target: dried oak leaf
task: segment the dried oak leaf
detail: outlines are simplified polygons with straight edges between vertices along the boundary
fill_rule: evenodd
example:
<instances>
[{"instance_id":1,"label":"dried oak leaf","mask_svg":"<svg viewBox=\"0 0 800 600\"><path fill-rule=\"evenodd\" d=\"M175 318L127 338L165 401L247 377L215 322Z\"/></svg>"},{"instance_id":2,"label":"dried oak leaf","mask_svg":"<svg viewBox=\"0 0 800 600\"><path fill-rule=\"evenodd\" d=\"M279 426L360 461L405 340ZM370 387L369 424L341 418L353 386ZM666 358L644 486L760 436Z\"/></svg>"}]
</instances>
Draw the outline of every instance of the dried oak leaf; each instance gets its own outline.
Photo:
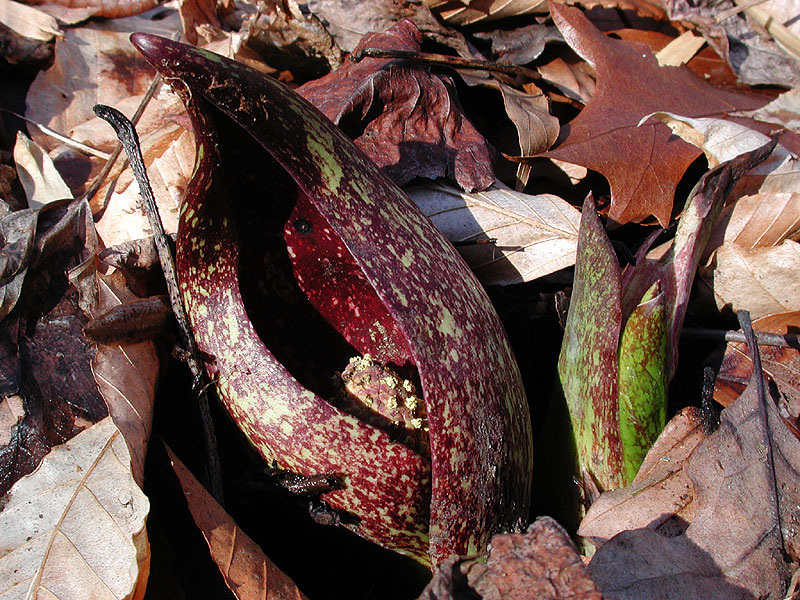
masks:
<instances>
[{"instance_id":1,"label":"dried oak leaf","mask_svg":"<svg viewBox=\"0 0 800 600\"><path fill-rule=\"evenodd\" d=\"M760 106L768 102L765 97L730 92L714 88L697 77L686 67L660 67L648 46L613 39L600 32L578 9L551 3L553 19L567 42L579 55L595 67L597 74L597 91L585 109L571 122L563 126L557 146L541 156L581 165L599 172L609 180L613 197L609 217L619 223L638 222L653 214L664 227L669 222L676 185L691 162L700 155L697 149L673 137L667 127L651 122L638 126L643 116L664 110L687 116L721 116L731 111Z\"/></svg>"},{"instance_id":2,"label":"dried oak leaf","mask_svg":"<svg viewBox=\"0 0 800 600\"><path fill-rule=\"evenodd\" d=\"M492 165L493 149L463 114L451 79L431 74L426 67L391 59L366 58L357 63L349 61L335 72L301 86L297 91L352 137L357 145L399 186L417 177L435 178L443 176L451 177L467 192L484 189L494 181ZM370 48L419 51L422 36L412 21L403 19L386 32L365 37L355 49Z\"/></svg>"}]
</instances>

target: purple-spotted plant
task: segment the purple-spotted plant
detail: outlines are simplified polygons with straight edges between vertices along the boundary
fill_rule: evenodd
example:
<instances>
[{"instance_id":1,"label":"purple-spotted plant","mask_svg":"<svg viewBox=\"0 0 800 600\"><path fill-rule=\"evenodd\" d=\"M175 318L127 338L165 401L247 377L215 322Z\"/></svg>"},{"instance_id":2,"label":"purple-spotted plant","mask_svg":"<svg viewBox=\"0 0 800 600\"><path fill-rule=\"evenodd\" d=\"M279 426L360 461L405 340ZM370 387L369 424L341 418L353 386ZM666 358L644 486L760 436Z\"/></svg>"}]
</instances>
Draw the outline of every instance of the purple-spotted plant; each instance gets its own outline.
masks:
<instances>
[{"instance_id":1,"label":"purple-spotted plant","mask_svg":"<svg viewBox=\"0 0 800 600\"><path fill-rule=\"evenodd\" d=\"M348 518L342 520L359 535L433 565L451 553L466 554L482 550L494 533L527 518L532 460L529 413L517 366L499 320L481 286L445 238L336 126L302 98L281 84L249 68L206 51L146 34L134 34L131 40L180 95L191 118L197 143L197 164L182 207L177 246L177 271L184 302L207 368L230 415L266 461L303 474L339 473L345 486L322 497Z\"/></svg>"}]
</instances>

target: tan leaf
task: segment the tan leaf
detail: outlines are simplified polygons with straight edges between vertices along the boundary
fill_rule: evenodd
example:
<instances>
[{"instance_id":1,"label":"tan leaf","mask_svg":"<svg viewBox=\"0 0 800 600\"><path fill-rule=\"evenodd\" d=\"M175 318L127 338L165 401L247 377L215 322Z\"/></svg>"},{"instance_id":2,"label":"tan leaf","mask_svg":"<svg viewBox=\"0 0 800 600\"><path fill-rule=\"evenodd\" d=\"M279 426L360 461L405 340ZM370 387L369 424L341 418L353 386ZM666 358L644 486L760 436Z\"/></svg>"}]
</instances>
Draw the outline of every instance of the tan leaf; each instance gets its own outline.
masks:
<instances>
[{"instance_id":1,"label":"tan leaf","mask_svg":"<svg viewBox=\"0 0 800 600\"><path fill-rule=\"evenodd\" d=\"M731 159L741 154L762 146L770 141L770 137L738 123L716 118L690 118L666 112L655 112L642 119L641 125L651 117L655 117L670 127L674 134L703 150L711 167ZM794 192L800 188L800 165L797 157L779 144L770 157L743 177L739 189L745 193L766 192Z\"/></svg>"},{"instance_id":2,"label":"tan leaf","mask_svg":"<svg viewBox=\"0 0 800 600\"><path fill-rule=\"evenodd\" d=\"M195 145L193 135L174 123L169 123L141 138L142 148L151 184L166 233L171 234L177 232L178 213L184 191L194 169ZM131 179L130 171L126 171L127 175L110 197L101 218L96 223L97 230L106 247L113 246L152 235L152 231L140 197L138 183Z\"/></svg>"},{"instance_id":3,"label":"tan leaf","mask_svg":"<svg viewBox=\"0 0 800 600\"><path fill-rule=\"evenodd\" d=\"M508 116L517 129L521 154L530 156L548 150L555 142L558 137L560 129L558 120L550 114L548 98L533 84L528 85L525 92L516 89L499 82L499 88L502 94L504 103ZM518 164L516 189L522 191L526 186L532 167L527 164Z\"/></svg>"},{"instance_id":4,"label":"tan leaf","mask_svg":"<svg viewBox=\"0 0 800 600\"><path fill-rule=\"evenodd\" d=\"M532 280L570 266L574 264L580 215L578 210L557 196L546 194L533 196L494 186L483 192L466 193L436 182L407 190L411 198L457 248L468 264L485 285L504 285Z\"/></svg>"},{"instance_id":5,"label":"tan leaf","mask_svg":"<svg viewBox=\"0 0 800 600\"><path fill-rule=\"evenodd\" d=\"M692 496L686 494L692 490L691 481L684 470L685 462L700 442L706 437L699 412L696 408L690 407L678 413L668 424L648 453L637 475L630 486L604 493L590 507L580 525L578 533L599 545L622 531L643 528L666 532L675 527L679 518L691 522L694 508L691 503Z\"/></svg>"},{"instance_id":6,"label":"tan leaf","mask_svg":"<svg viewBox=\"0 0 800 600\"><path fill-rule=\"evenodd\" d=\"M548 12L548 5L547 0L425 0L426 4L436 13L449 23L460 26L467 25L483 21L493 20L533 13L539 13L544 14Z\"/></svg>"},{"instance_id":7,"label":"tan leaf","mask_svg":"<svg viewBox=\"0 0 800 600\"><path fill-rule=\"evenodd\" d=\"M52 40L54 36L60 33L56 19L33 7L10 0L0 0L0 22L12 31L24 37L35 40L44 42Z\"/></svg>"},{"instance_id":8,"label":"tan leaf","mask_svg":"<svg viewBox=\"0 0 800 600\"><path fill-rule=\"evenodd\" d=\"M258 545L238 527L234 521L203 487L168 447L167 450L173 467L179 479L195 522L202 532L208 544L212 558L219 568L228 586L239 600L304 600L305 596L299 590L291 579L286 575L266 556Z\"/></svg>"},{"instance_id":9,"label":"tan leaf","mask_svg":"<svg viewBox=\"0 0 800 600\"><path fill-rule=\"evenodd\" d=\"M685 462L684 469L692 483L684 501L695 504L694 517L677 520L686 530L661 534L648 527L622 531L599 547L589 566L590 573L605 596L617 599L662 598L730 598L780 597L789 575L788 562L798 559L797 529L787 524L796 522L800 488L796 466L800 457L800 442L784 424L771 398L760 399L753 381L736 402L722 412L719 428L699 443ZM651 515L674 515L674 498L664 497L661 504L650 507ZM624 513L627 508L624 504L619 512Z\"/></svg>"},{"instance_id":10,"label":"tan leaf","mask_svg":"<svg viewBox=\"0 0 800 600\"><path fill-rule=\"evenodd\" d=\"M18 130L14 150L14 160L18 174L18 178L24 189L30 208L37 209L46 204L58 200L73 198L73 194L61 177L49 156L43 151L41 147L29 138L22 132Z\"/></svg>"},{"instance_id":11,"label":"tan leaf","mask_svg":"<svg viewBox=\"0 0 800 600\"><path fill-rule=\"evenodd\" d=\"M786 239L797 241L800 236L800 193L782 193L774 192L741 197L724 211L713 231L704 255L709 256L711 252L723 244L735 244L744 248L770 247L779 245Z\"/></svg>"},{"instance_id":12,"label":"tan leaf","mask_svg":"<svg viewBox=\"0 0 800 600\"><path fill-rule=\"evenodd\" d=\"M794 88L785 92L766 105L758 109L751 111L746 111L733 113L734 116L741 116L753 118L757 120L778 125L786 128L796 133L800 133L800 88ZM796 20L796 25L800 28L800 20Z\"/></svg>"},{"instance_id":13,"label":"tan leaf","mask_svg":"<svg viewBox=\"0 0 800 600\"><path fill-rule=\"evenodd\" d=\"M9 600L20 598L99 599L141 598L144 594L150 559L145 524L150 504L134 481L130 471L130 459L123 437L110 418L106 418L51 451L32 474L18 481L9 492L0 519L0 596Z\"/></svg>"},{"instance_id":14,"label":"tan leaf","mask_svg":"<svg viewBox=\"0 0 800 600\"><path fill-rule=\"evenodd\" d=\"M800 279L797 275L800 270L800 244L789 239L776 247L748 249L734 244L725 244L719 247L710 265L699 270L702 281L711 291L717 306L720 310L728 306L732 311L749 310L753 319L780 312L800 310Z\"/></svg>"},{"instance_id":15,"label":"tan leaf","mask_svg":"<svg viewBox=\"0 0 800 600\"><path fill-rule=\"evenodd\" d=\"M110 413L123 435L131 454L131 469L135 480L141 485L143 478L145 456L151 429L154 398L159 371L159 361L152 341L122 346L99 344L92 365L92 370L100 392L108 405ZM99 276L98 287L99 301L92 314L96 316L125 301L134 298L133 294L126 288L120 277Z\"/></svg>"}]
</instances>

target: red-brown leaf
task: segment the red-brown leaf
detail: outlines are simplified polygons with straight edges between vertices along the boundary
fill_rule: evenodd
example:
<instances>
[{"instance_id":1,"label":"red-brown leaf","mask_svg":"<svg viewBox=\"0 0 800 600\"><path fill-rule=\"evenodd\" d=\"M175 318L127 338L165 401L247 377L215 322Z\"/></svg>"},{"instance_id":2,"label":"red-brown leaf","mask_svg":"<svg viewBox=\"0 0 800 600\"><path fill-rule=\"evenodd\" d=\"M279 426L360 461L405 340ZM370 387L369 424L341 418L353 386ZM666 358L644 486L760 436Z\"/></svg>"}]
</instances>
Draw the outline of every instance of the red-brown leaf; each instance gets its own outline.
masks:
<instances>
[{"instance_id":1,"label":"red-brown leaf","mask_svg":"<svg viewBox=\"0 0 800 600\"><path fill-rule=\"evenodd\" d=\"M619 223L638 222L653 214L664 227L669 222L676 185L691 162L701 154L699 150L677 139L659 123L638 124L645 115L664 110L687 116L720 116L732 111L758 107L766 103L767 98L724 91L710 86L685 67L659 67L649 47L642 44L625 42L608 37L594 27L579 9L552 2L552 15L567 42L575 51L597 69L597 91L587 106L573 121L562 127L560 143L544 156L582 165L604 174L611 184L612 200L609 217Z\"/></svg>"},{"instance_id":2,"label":"red-brown leaf","mask_svg":"<svg viewBox=\"0 0 800 600\"><path fill-rule=\"evenodd\" d=\"M491 147L463 114L451 78L431 74L425 66L396 60L367 58L357 63L348 60L339 70L302 86L297 91L344 129L375 163L400 186L416 177L434 178L445 176L452 178L466 191L483 190L494 181ZM421 34L412 21L405 18L386 32L365 37L355 49L372 48L416 51L420 50Z\"/></svg>"}]
</instances>

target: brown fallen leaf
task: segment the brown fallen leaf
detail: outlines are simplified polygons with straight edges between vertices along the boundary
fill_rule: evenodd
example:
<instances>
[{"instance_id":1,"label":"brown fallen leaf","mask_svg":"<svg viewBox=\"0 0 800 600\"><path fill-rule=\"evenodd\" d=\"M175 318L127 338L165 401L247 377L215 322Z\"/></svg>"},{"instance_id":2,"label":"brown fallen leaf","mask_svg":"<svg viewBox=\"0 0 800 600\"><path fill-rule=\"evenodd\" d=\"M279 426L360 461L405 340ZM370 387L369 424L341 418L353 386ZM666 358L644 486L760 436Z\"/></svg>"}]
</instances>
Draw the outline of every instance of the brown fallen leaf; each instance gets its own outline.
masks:
<instances>
[{"instance_id":1,"label":"brown fallen leaf","mask_svg":"<svg viewBox=\"0 0 800 600\"><path fill-rule=\"evenodd\" d=\"M693 486L688 492L694 505L694 515L685 530L678 535L658 533L648 528L624 530L599 547L588 569L606 598L726 598L783 597L790 572L786 563L798 558L798 532L794 524L800 517L800 483L796 465L800 463L800 442L783 422L773 401L759 399L755 378L736 402L722 412L719 429L705 439L693 450L683 466ZM651 514L674 514L672 500L650 507ZM623 516L627 508L623 502L619 509Z\"/></svg>"},{"instance_id":2,"label":"brown fallen leaf","mask_svg":"<svg viewBox=\"0 0 800 600\"><path fill-rule=\"evenodd\" d=\"M462 26L492 20L535 13L545 14L547 10L547 0L486 0L478 2L467 0L425 0L426 4L444 20L455 25Z\"/></svg>"},{"instance_id":3,"label":"brown fallen leaf","mask_svg":"<svg viewBox=\"0 0 800 600\"><path fill-rule=\"evenodd\" d=\"M667 536L679 534L692 519L694 512L692 501L692 483L684 469L685 464L698 444L707 437L699 410L692 406L681 411L671 419L648 453L631 485L604 493L591 505L580 525L578 533L599 546L621 531L644 528L648 528Z\"/></svg>"},{"instance_id":4,"label":"brown fallen leaf","mask_svg":"<svg viewBox=\"0 0 800 600\"><path fill-rule=\"evenodd\" d=\"M136 481L141 485L143 480L145 456L150 436L155 395L160 368L155 348L152 342L142 342L137 344L115 345L98 344L91 368L100 393L108 405L110 414L123 435L131 455L131 470ZM134 298L133 294L126 288L121 276L113 274L109 276L99 276L97 282L98 302L92 313L97 315L114 306Z\"/></svg>"},{"instance_id":5,"label":"brown fallen leaf","mask_svg":"<svg viewBox=\"0 0 800 600\"><path fill-rule=\"evenodd\" d=\"M735 203L724 210L709 239L704 256L706 260L711 253L723 244L735 244L744 248L769 247L777 246L787 239L796 241L800 240L800 193L784 192L769 192L740 197ZM701 264L706 261L701 258Z\"/></svg>"},{"instance_id":6,"label":"brown fallen leaf","mask_svg":"<svg viewBox=\"0 0 800 600\"><path fill-rule=\"evenodd\" d=\"M92 259L96 249L96 241L88 204L74 201L70 204L59 202L48 204L38 211L24 210L6 215L0 222L5 240L0 253L5 262L7 280L0 290L3 302L0 313L0 355L5 356L4 365L3 396L16 394L25 399L25 417L14 424L9 444L0 448L0 494L4 493L20 477L31 472L50 448L66 441L81 431L84 427L105 417L108 410L99 392L90 367L95 351L94 345L83 337L81 331L87 320L81 309L77 290L69 285L65 271Z\"/></svg>"},{"instance_id":7,"label":"brown fallen leaf","mask_svg":"<svg viewBox=\"0 0 800 600\"><path fill-rule=\"evenodd\" d=\"M411 19L422 34L424 38L453 49L461 56L468 58L474 58L473 51L462 34L458 31L442 24L424 3L413 2L398 2L394 0L373 0L366 2L359 0L312 0L306 4L309 10L322 21L344 51L351 53L363 37L371 33L386 31L402 19Z\"/></svg>"},{"instance_id":8,"label":"brown fallen leaf","mask_svg":"<svg viewBox=\"0 0 800 600\"><path fill-rule=\"evenodd\" d=\"M476 598L487 600L511 600L535 598L539 600L601 600L602 596L589 576L573 542L565 530L552 517L539 517L525 532L495 535L492 539L491 548L487 556L463 558L452 556L440 565L419 600L472 600Z\"/></svg>"},{"instance_id":9,"label":"brown fallen leaf","mask_svg":"<svg viewBox=\"0 0 800 600\"><path fill-rule=\"evenodd\" d=\"M135 482L130 470L130 458L123 437L109 416L49 453L35 472L16 483L6 497L0 520L0 595L10 600L20 598L58 598L62 600L89 598L116 600L143 597L149 569L150 556L145 523L150 504Z\"/></svg>"},{"instance_id":10,"label":"brown fallen leaf","mask_svg":"<svg viewBox=\"0 0 800 600\"><path fill-rule=\"evenodd\" d=\"M302 600L306 598L289 577L285 574L266 556L258 545L238 527L233 520L195 478L167 446L171 463L178 477L194 521L207 541L212 558L219 568L227 585L239 600Z\"/></svg>"},{"instance_id":11,"label":"brown fallen leaf","mask_svg":"<svg viewBox=\"0 0 800 600\"><path fill-rule=\"evenodd\" d=\"M764 373L776 384L781 396L779 407L780 414L797 429L800 415L800 349L789 347L760 346ZM714 399L724 406L729 406L744 390L753 372L752 362L744 343L728 343L714 386ZM754 330L780 334L800 332L800 311L780 313L760 318L753 323Z\"/></svg>"},{"instance_id":12,"label":"brown fallen leaf","mask_svg":"<svg viewBox=\"0 0 800 600\"><path fill-rule=\"evenodd\" d=\"M25 191L29 207L35 209L39 208L45 204L53 201L73 198L72 192L64 182L50 158L40 146L30 139L20 131L17 135L17 139L14 148L14 158L19 180Z\"/></svg>"},{"instance_id":13,"label":"brown fallen leaf","mask_svg":"<svg viewBox=\"0 0 800 600\"><path fill-rule=\"evenodd\" d=\"M6 27L12 32L29 39L41 42L48 42L61 33L56 19L40 10L12 0L0 0L0 23Z\"/></svg>"},{"instance_id":14,"label":"brown fallen leaf","mask_svg":"<svg viewBox=\"0 0 800 600\"><path fill-rule=\"evenodd\" d=\"M550 194L529 195L494 186L484 191L470 194L439 183L432 183L407 189L408 195L456 247L459 252L484 285L505 285L534 280L574 264L580 215L577 209L562 199Z\"/></svg>"},{"instance_id":15,"label":"brown fallen leaf","mask_svg":"<svg viewBox=\"0 0 800 600\"><path fill-rule=\"evenodd\" d=\"M523 533L513 533L494 536L486 565L475 563L467 573L468 582L486 600L524 600L530 598L560 600L602 600L602 596L595 583L588 574L575 545L565 530L551 517L540 517Z\"/></svg>"},{"instance_id":16,"label":"brown fallen leaf","mask_svg":"<svg viewBox=\"0 0 800 600\"><path fill-rule=\"evenodd\" d=\"M597 91L587 106L574 120L563 126L559 143L543 156L583 165L605 175L611 185L612 199L608 217L619 223L640 221L653 214L664 227L669 222L676 185L689 165L700 154L697 149L672 137L669 130L660 124L650 123L639 126L641 118L659 110L694 116L713 116L747 108L755 108L766 103L767 98L723 91L708 85L685 67L659 67L648 46L611 39L595 28L580 10L559 4L551 4L552 16L568 44L597 70Z\"/></svg>"},{"instance_id":17,"label":"brown fallen leaf","mask_svg":"<svg viewBox=\"0 0 800 600\"><path fill-rule=\"evenodd\" d=\"M343 129L388 176L401 186L416 177L434 178L445 176L453 179L466 191L486 189L494 180L491 147L461 111L452 80L446 77L432 75L426 67L396 60L366 58L357 63L349 61L335 72L301 86L297 91ZM362 40L356 50L369 47L373 48L418 51L421 43L420 32L410 20L402 20L385 33L371 35Z\"/></svg>"},{"instance_id":18,"label":"brown fallen leaf","mask_svg":"<svg viewBox=\"0 0 800 600\"><path fill-rule=\"evenodd\" d=\"M797 276L800 266L800 243L786 239L782 244L774 247L749 249L735 244L724 244L718 248L710 264L698 270L702 292L711 296L719 310L748 310L754 319L781 312L800 310L800 281Z\"/></svg>"},{"instance_id":19,"label":"brown fallen leaf","mask_svg":"<svg viewBox=\"0 0 800 600\"><path fill-rule=\"evenodd\" d=\"M110 153L117 147L117 140L110 128L92 112L92 107L99 102L115 105L130 117L135 112L156 74L130 44L127 38L133 31L146 31L168 36L181 27L177 11L171 9L160 20L139 16L95 22L79 27L68 28L57 43L53 65L49 69L39 72L30 87L26 97L26 118L103 152ZM47 151L55 153L64 150L63 157L54 159L57 168L77 196L84 192L105 161L68 149L59 141L31 128L31 137ZM148 141L150 134L162 128L169 117L182 111L182 107L175 97L167 94L157 102L151 102L137 125L148 165L154 158L148 151L153 142ZM124 189L133 178L127 174L118 185ZM121 172L119 166L110 175L109 181ZM103 187L97 197L103 199L108 186ZM173 124L174 130L179 136L179 128Z\"/></svg>"}]
</instances>

